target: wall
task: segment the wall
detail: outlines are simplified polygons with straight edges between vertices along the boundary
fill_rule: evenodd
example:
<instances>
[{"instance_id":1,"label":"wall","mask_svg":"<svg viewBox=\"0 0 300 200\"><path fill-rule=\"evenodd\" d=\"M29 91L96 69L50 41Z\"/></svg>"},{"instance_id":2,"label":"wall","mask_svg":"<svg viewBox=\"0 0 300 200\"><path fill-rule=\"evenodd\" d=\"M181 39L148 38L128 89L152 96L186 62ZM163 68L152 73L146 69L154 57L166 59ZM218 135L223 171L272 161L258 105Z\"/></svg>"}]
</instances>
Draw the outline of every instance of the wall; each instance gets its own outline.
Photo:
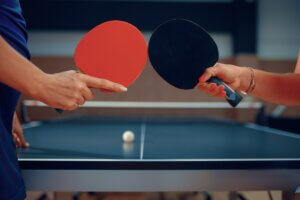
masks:
<instances>
[{"instance_id":1,"label":"wall","mask_svg":"<svg viewBox=\"0 0 300 200\"><path fill-rule=\"evenodd\" d=\"M257 54L260 58L275 59L296 59L300 46L300 0L258 0L258 13ZM85 32L59 32L55 31L49 32L42 32L37 31L29 33L29 46L34 56L43 56L47 55L56 56L72 56L74 48L84 33ZM226 34L217 34L213 34L213 35L219 47L221 57L228 57L232 56L232 39L230 35ZM151 33L145 33L147 39Z\"/></svg>"},{"instance_id":2,"label":"wall","mask_svg":"<svg viewBox=\"0 0 300 200\"><path fill-rule=\"evenodd\" d=\"M258 3L258 39L257 43L258 51L258 56L262 58L279 59L295 59L300 49L300 0L259 0Z\"/></svg>"}]
</instances>

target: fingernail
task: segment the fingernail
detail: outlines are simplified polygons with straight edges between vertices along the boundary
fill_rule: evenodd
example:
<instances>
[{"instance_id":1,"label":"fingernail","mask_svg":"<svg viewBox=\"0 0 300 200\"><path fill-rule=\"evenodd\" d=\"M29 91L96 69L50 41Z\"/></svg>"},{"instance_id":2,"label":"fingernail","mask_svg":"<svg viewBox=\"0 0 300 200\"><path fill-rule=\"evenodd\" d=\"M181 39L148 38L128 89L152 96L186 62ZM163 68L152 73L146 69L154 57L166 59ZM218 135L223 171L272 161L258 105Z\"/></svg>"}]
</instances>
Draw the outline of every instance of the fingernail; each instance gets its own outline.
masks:
<instances>
[{"instance_id":1,"label":"fingernail","mask_svg":"<svg viewBox=\"0 0 300 200\"><path fill-rule=\"evenodd\" d=\"M26 143L26 146L29 147L31 145L28 143Z\"/></svg>"},{"instance_id":2,"label":"fingernail","mask_svg":"<svg viewBox=\"0 0 300 200\"><path fill-rule=\"evenodd\" d=\"M125 92L129 90L125 87L123 86L122 86L121 85L120 89Z\"/></svg>"}]
</instances>

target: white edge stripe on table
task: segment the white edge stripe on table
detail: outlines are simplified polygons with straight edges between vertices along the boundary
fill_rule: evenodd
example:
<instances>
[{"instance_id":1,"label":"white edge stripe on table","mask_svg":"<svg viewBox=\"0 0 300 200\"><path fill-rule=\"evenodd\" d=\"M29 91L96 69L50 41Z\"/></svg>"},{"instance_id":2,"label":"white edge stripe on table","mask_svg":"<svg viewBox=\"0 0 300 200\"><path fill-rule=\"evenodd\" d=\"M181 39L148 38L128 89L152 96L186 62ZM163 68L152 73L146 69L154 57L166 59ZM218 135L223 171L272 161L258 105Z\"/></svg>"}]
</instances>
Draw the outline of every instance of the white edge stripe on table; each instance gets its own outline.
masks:
<instances>
[{"instance_id":1,"label":"white edge stripe on table","mask_svg":"<svg viewBox=\"0 0 300 200\"><path fill-rule=\"evenodd\" d=\"M139 145L141 145L140 149L141 147L140 152L140 160L143 160L144 148L145 140L146 128L146 124L144 123L142 123L141 128L141 144Z\"/></svg>"},{"instance_id":2,"label":"white edge stripe on table","mask_svg":"<svg viewBox=\"0 0 300 200\"><path fill-rule=\"evenodd\" d=\"M22 127L23 129L27 129L37 127L41 125L43 123L39 121L33 121L26 124L23 124Z\"/></svg>"},{"instance_id":3,"label":"white edge stripe on table","mask_svg":"<svg viewBox=\"0 0 300 200\"><path fill-rule=\"evenodd\" d=\"M148 102L128 101L87 101L82 107L86 108L90 107L95 108L161 108L165 109L167 108L182 109L186 109L209 108L233 108L226 102ZM236 107L246 109L250 108L259 108L263 105L262 104L261 102L242 102ZM39 101L33 100L25 100L23 103L24 105L29 107L33 106L42 107L48 107L47 105Z\"/></svg>"},{"instance_id":4,"label":"white edge stripe on table","mask_svg":"<svg viewBox=\"0 0 300 200\"><path fill-rule=\"evenodd\" d=\"M300 161L300 158L258 158L260 159L254 158L249 158L247 159L144 159L141 161L145 162L161 162L180 161L191 162L200 161L211 162L226 161L230 162L241 161ZM127 161L125 162L136 161L140 161L142 160L140 159L83 159L78 159L59 158L61 159L55 158L20 158L17 160L22 161L46 161L53 162L51 161L66 162L83 162L81 161L90 162L103 161L118 162Z\"/></svg>"}]
</instances>

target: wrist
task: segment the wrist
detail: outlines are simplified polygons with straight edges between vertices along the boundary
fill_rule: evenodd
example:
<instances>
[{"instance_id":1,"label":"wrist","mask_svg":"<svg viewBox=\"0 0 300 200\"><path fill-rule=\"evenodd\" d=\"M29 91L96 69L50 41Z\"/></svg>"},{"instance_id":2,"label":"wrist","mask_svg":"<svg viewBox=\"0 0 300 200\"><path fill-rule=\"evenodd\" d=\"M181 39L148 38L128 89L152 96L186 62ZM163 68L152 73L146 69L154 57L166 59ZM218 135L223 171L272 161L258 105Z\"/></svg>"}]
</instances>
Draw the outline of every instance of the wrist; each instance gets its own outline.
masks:
<instances>
[{"instance_id":1,"label":"wrist","mask_svg":"<svg viewBox=\"0 0 300 200\"><path fill-rule=\"evenodd\" d=\"M240 78L240 86L239 90L244 92L248 91L251 84L251 80L252 78L251 73L252 73L250 68L248 67L241 67L240 70L241 70L239 78Z\"/></svg>"},{"instance_id":2,"label":"wrist","mask_svg":"<svg viewBox=\"0 0 300 200\"><path fill-rule=\"evenodd\" d=\"M27 95L28 95L38 100L42 98L44 91L48 91L47 90L46 88L49 83L50 75L39 70L38 72L33 75L31 81L28 82L26 92L27 90Z\"/></svg>"}]
</instances>

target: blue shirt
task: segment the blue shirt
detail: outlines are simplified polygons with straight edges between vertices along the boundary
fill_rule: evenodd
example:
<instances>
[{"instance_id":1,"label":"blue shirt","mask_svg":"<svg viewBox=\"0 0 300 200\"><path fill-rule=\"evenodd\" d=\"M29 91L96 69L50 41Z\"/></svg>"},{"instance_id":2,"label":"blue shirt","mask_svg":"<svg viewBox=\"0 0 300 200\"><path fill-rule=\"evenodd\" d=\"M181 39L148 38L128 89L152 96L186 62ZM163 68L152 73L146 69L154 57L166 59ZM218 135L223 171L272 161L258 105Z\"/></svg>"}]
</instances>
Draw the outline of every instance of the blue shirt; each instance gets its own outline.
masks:
<instances>
[{"instance_id":1,"label":"blue shirt","mask_svg":"<svg viewBox=\"0 0 300 200\"><path fill-rule=\"evenodd\" d=\"M19 92L0 82L0 200L14 200L25 199L26 196L24 183L20 171L16 153L16 149L11 132L12 132L12 121L19 96ZM16 50L25 57L29 59L30 55L27 46L27 41L26 24L21 12L21 8L18 0L0 0L0 35ZM9 67L8 65L3 67Z\"/></svg>"}]
</instances>

